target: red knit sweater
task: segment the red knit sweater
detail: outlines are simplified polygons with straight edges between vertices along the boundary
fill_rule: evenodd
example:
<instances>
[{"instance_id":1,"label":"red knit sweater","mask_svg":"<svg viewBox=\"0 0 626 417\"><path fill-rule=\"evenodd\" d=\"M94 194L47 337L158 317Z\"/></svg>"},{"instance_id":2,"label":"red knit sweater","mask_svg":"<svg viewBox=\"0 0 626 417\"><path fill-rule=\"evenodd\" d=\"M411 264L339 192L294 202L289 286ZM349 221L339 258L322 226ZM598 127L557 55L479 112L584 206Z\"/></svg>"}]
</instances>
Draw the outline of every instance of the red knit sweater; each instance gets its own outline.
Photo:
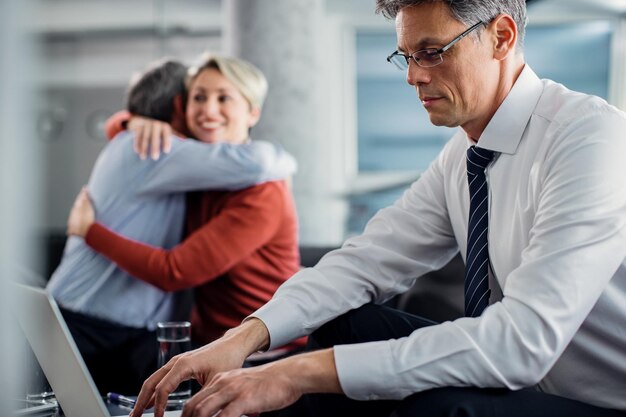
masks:
<instances>
[{"instance_id":1,"label":"red knit sweater","mask_svg":"<svg viewBox=\"0 0 626 417\"><path fill-rule=\"evenodd\" d=\"M91 226L85 238L88 245L114 262L135 277L166 291L195 287L196 302L191 317L194 341L207 343L218 338L227 330L238 325L243 319L267 302L281 284L299 269L299 254L297 244L297 219L293 199L284 181L260 184L237 192L217 191L189 193L187 199L187 238L171 250L156 248L124 237L97 223ZM300 346L304 344L303 338L289 346Z\"/></svg>"}]
</instances>

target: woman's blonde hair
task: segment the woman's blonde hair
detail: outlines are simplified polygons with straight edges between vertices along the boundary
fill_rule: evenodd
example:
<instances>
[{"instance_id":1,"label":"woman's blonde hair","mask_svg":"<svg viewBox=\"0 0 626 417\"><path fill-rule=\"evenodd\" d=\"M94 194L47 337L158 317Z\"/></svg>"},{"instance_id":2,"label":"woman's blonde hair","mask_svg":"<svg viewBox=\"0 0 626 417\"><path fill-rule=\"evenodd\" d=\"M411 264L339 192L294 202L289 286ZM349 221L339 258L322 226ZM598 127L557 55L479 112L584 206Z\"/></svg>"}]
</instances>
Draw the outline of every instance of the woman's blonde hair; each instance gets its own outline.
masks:
<instances>
[{"instance_id":1,"label":"woman's blonde hair","mask_svg":"<svg viewBox=\"0 0 626 417\"><path fill-rule=\"evenodd\" d=\"M191 86L196 78L203 70L212 68L217 70L234 85L248 102L252 108L257 108L261 109L264 101L267 94L268 86L267 80L262 72L257 67L246 61L236 58L217 55L209 53L203 54L199 63L189 68L186 83L187 91Z\"/></svg>"}]
</instances>

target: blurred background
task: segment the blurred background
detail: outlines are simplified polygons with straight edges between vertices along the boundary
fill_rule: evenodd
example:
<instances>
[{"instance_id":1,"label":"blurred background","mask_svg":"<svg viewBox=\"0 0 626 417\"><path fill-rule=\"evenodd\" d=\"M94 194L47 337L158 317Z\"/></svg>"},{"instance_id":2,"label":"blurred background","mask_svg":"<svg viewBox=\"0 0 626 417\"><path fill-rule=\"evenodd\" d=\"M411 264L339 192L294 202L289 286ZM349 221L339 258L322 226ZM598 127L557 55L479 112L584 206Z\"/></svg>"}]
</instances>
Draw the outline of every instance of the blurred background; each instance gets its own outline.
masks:
<instances>
[{"instance_id":1,"label":"blurred background","mask_svg":"<svg viewBox=\"0 0 626 417\"><path fill-rule=\"evenodd\" d=\"M404 75L384 60L396 45L393 22L374 14L375 0L0 0L0 202L0 285L14 274L13 266L25 266L46 279L58 262L63 245L66 219L75 195L87 180L96 157L106 143L102 125L111 114L124 107L125 90L131 76L152 61L167 55L191 63L200 52L207 51L239 56L259 66L269 78L270 90L260 125L254 128L251 137L279 142L298 159L301 168L294 180L294 193L301 223L301 247L331 247L358 233L377 210L393 202L428 165L452 133L451 129L432 127L413 89L406 85ZM529 0L529 21L526 38L526 59L540 77L552 78L570 88L603 97L622 109L626 109L626 0ZM7 292L0 287L0 335L10 334ZM0 384L19 365L0 354ZM9 338L0 338L3 353L15 348Z\"/></svg>"}]
</instances>

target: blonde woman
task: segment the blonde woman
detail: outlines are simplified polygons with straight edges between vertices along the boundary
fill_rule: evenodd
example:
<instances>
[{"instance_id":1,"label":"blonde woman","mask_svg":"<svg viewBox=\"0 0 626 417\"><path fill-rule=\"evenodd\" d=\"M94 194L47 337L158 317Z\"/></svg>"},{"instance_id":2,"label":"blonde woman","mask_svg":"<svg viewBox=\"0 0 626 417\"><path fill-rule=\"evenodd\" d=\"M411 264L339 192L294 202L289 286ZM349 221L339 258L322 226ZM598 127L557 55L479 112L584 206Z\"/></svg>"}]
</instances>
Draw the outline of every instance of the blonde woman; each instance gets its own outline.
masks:
<instances>
[{"instance_id":1,"label":"blonde woman","mask_svg":"<svg viewBox=\"0 0 626 417\"><path fill-rule=\"evenodd\" d=\"M166 291L195 288L195 305L191 315L193 341L197 344L206 344L222 336L226 330L236 326L248 315L266 303L282 283L299 269L299 260L296 211L290 191L285 181L271 181L238 191L210 191L188 193L187 199L186 238L178 245L168 250L141 243L118 234L99 223L86 195L80 195L70 217L68 233L85 237L87 244L135 277ZM185 116L188 134L205 143L227 142L233 144L248 143L250 129L258 122L267 90L267 81L259 69L242 60L208 54L200 65L191 69L187 81ZM303 346L304 339L291 344L289 348Z\"/></svg>"}]
</instances>

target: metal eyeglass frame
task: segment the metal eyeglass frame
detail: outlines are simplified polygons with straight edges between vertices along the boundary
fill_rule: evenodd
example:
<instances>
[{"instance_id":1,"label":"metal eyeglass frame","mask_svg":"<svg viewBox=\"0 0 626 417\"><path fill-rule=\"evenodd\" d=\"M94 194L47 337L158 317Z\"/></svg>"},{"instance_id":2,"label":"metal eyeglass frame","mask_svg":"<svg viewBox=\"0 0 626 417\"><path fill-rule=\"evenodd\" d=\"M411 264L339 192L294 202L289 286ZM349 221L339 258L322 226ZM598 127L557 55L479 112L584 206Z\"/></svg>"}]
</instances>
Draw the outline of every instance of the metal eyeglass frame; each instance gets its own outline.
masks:
<instances>
[{"instance_id":1,"label":"metal eyeglass frame","mask_svg":"<svg viewBox=\"0 0 626 417\"><path fill-rule=\"evenodd\" d=\"M413 59L416 64L421 67L426 68L437 66L443 62L443 58L442 54L452 47L455 44L465 37L485 22L480 21L479 22L470 27L446 45L438 49L432 48L421 49L409 55L404 54L396 50L387 57L387 62L394 64L398 69L403 71L408 69L410 59ZM395 59L395 57L402 57L404 60Z\"/></svg>"}]
</instances>

